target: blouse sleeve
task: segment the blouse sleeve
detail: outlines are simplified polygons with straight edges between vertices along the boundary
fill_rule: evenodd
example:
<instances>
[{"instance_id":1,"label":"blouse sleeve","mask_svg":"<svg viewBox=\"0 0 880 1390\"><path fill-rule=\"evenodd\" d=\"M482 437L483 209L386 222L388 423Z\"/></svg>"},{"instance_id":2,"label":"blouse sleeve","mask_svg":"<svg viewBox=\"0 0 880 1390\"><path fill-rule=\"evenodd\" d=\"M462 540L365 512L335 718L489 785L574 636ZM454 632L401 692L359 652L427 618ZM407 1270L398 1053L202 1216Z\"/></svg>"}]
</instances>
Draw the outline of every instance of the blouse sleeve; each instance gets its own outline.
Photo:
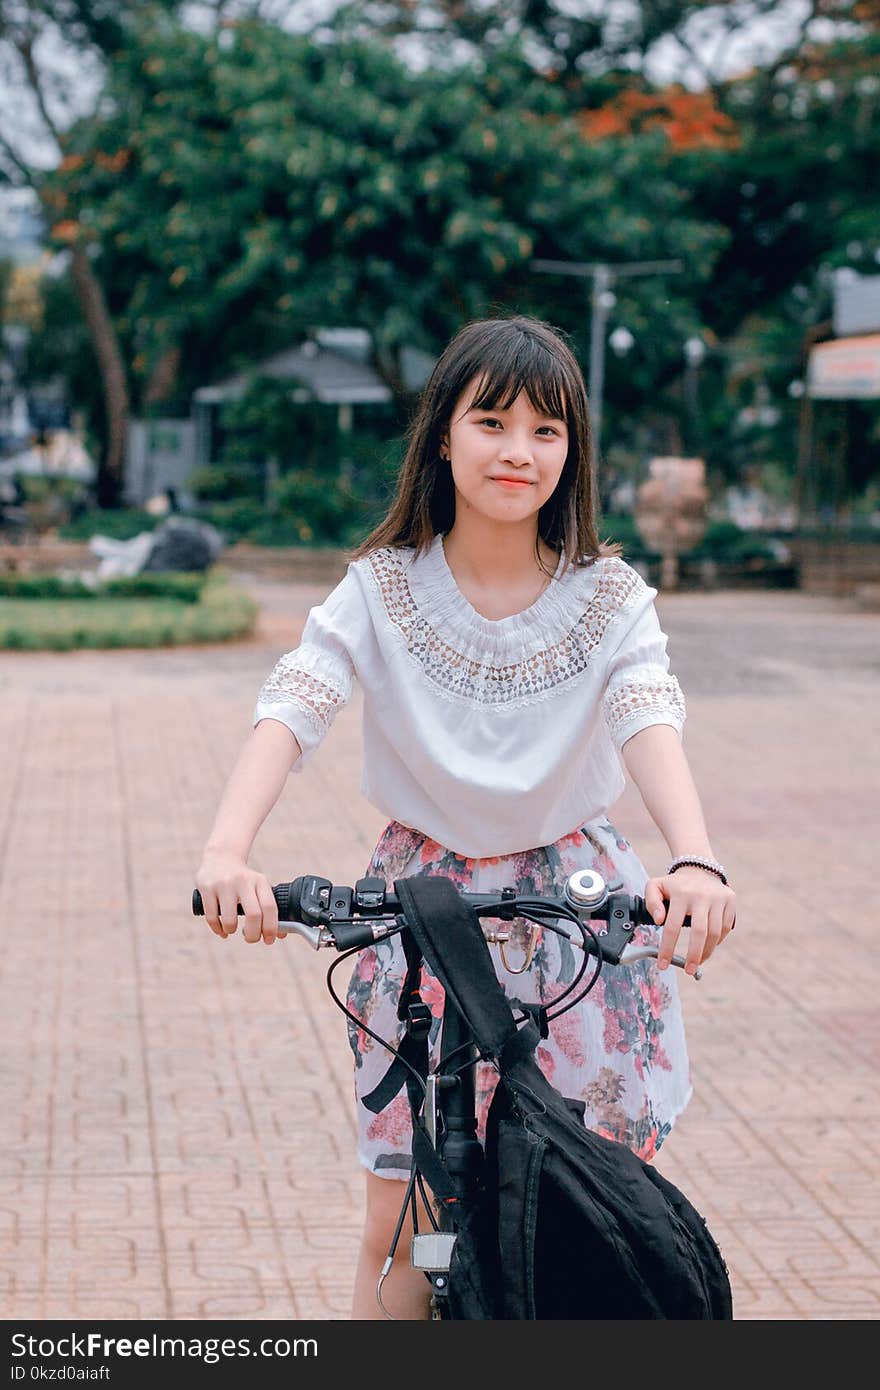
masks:
<instances>
[{"instance_id":1,"label":"blouse sleeve","mask_svg":"<svg viewBox=\"0 0 880 1390\"><path fill-rule=\"evenodd\" d=\"M669 724L681 735L686 713L684 696L678 681L669 670L666 634L662 631L653 601L656 591L643 584L640 604L611 662L603 699L603 711L606 726L618 751L630 737L652 724Z\"/></svg>"},{"instance_id":2,"label":"blouse sleeve","mask_svg":"<svg viewBox=\"0 0 880 1390\"><path fill-rule=\"evenodd\" d=\"M259 692L253 718L255 727L262 719L274 719L286 725L294 735L303 755L294 763L293 771L298 772L317 750L338 712L350 699L354 683L355 669L351 653L355 633L362 619L360 593L350 568L348 574L321 605L310 609L298 648L281 656Z\"/></svg>"}]
</instances>

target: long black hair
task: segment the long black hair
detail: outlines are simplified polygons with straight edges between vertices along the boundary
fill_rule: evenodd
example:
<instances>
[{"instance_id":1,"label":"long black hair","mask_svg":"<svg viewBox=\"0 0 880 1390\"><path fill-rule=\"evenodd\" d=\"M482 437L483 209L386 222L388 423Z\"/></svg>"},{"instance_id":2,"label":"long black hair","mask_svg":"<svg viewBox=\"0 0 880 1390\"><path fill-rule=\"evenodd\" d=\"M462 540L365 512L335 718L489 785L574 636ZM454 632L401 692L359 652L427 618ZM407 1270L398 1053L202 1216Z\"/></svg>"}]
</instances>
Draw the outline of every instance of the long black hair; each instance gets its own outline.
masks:
<instances>
[{"instance_id":1,"label":"long black hair","mask_svg":"<svg viewBox=\"0 0 880 1390\"><path fill-rule=\"evenodd\" d=\"M449 428L454 407L470 381L476 381L477 393L470 405L480 409L507 409L523 390L536 411L567 421L569 450L555 490L539 510L536 549L540 561L538 537L568 564L585 565L602 555L619 554L619 545L601 545L595 528L591 471L591 430L586 387L578 362L559 331L533 316L518 315L470 321L453 337L434 366L408 433L408 446L398 479L396 494L386 517L352 554L355 559L384 546L414 547L417 554L427 549L436 535L448 533L455 520L455 492L450 461L440 458L440 445Z\"/></svg>"}]
</instances>

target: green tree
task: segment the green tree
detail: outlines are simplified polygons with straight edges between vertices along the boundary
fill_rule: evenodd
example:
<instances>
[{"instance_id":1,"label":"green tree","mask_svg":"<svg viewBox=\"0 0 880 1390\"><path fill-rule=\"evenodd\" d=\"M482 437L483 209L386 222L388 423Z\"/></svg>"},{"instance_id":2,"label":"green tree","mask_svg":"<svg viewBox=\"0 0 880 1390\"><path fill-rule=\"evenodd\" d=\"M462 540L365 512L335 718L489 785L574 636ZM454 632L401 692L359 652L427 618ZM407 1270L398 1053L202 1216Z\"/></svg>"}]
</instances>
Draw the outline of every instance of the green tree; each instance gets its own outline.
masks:
<instances>
[{"instance_id":1,"label":"green tree","mask_svg":"<svg viewBox=\"0 0 880 1390\"><path fill-rule=\"evenodd\" d=\"M113 114L81 125L58 185L84 206L97 229L102 270L142 388L169 351L178 354L180 401L213 371L250 362L316 324L359 323L373 334L377 366L403 407L407 404L401 353L409 344L435 351L466 317L511 306L548 310L585 343L585 315L564 287L553 288L529 268L534 256L628 259L686 253L691 270L662 297L661 320L680 317L723 243L716 230L685 214L686 193L668 178L666 142L656 131L618 146L592 141L554 85L529 72L514 44L485 74L478 66L418 74L377 45L348 40L324 44L252 23L235 25L210 40L194 34L153 32L148 55L123 54L112 72Z\"/></svg>"},{"instance_id":2,"label":"green tree","mask_svg":"<svg viewBox=\"0 0 880 1390\"><path fill-rule=\"evenodd\" d=\"M51 172L64 164L69 129L80 110L79 91L82 86L100 91L100 68L123 48L146 11L163 12L173 7L172 0L153 0L147 5L121 0L0 0L0 73L7 96L0 113L0 182L32 188L57 241L70 251L70 277L97 366L102 388L104 450L100 459L99 494L105 505L118 501L126 439L129 401L126 369L104 287L93 263L94 242L75 202L52 182ZM9 100L13 91L20 100Z\"/></svg>"},{"instance_id":3,"label":"green tree","mask_svg":"<svg viewBox=\"0 0 880 1390\"><path fill-rule=\"evenodd\" d=\"M832 271L844 266L866 275L877 274L880 246L876 218L875 171L880 165L880 27L866 5L861 8L863 31L857 38L806 44L784 63L728 81L719 92L719 104L736 122L740 139L721 166L708 167L689 160L694 206L726 230L728 241L698 302L699 317L711 327L721 350L716 363L724 370L716 407L715 438L731 437L728 459L731 468L783 458L794 472L799 409L787 393L788 384L804 376L809 347L818 337L831 337ZM880 440L866 437L854 460L852 486L859 491L880 462ZM757 406L765 426L737 432L733 424L744 405L749 412ZM850 409L855 427L877 408ZM761 410L764 395L776 405Z\"/></svg>"},{"instance_id":4,"label":"green tree","mask_svg":"<svg viewBox=\"0 0 880 1390\"><path fill-rule=\"evenodd\" d=\"M334 25L296 36L260 20L227 20L200 34L152 11L111 55L100 105L67 133L64 158L46 182L58 245L71 230L65 210L73 207L129 370L128 387L137 410L185 408L196 385L257 361L318 325L360 324L373 335L377 366L399 403L401 422L408 408L402 353L410 344L435 352L466 318L504 309L531 310L569 330L584 360L589 336L587 296L531 269L533 258L610 261L680 258L686 270L681 276L620 282L614 320L632 329L638 345L624 361L608 361L608 433L634 452L678 446L687 418L681 345L699 331L712 350L703 372L702 417L707 452L720 473L752 457L758 444L736 421L758 386L778 392L796 372L804 331L829 311L828 266L849 262L870 269L876 246L869 170L876 165L876 3L814 5L829 20L848 18L847 38L782 51L743 76L702 73L703 88L652 84L646 67L658 41L674 36L686 56L703 5L645 3L589 20L551 4L409 6L390 2L342 9ZM432 62L421 68L398 53L395 41L437 14ZM781 410L772 449L793 457L794 406ZM741 2L710 7L731 28L768 7ZM449 38L469 39L464 56Z\"/></svg>"},{"instance_id":5,"label":"green tree","mask_svg":"<svg viewBox=\"0 0 880 1390\"><path fill-rule=\"evenodd\" d=\"M680 345L698 330L710 350L702 372L701 439L718 474L733 476L749 463L795 461L798 410L785 388L803 373L806 349L831 311L831 268L844 265L875 275L880 254L874 189L880 156L878 60L880 8L876 0L819 0L790 6L775 0L731 0L709 6L677 0L639 0L633 5L581 8L546 0L439 0L416 7L403 0L343 6L334 20L341 33L374 34L392 48L417 33L438 64L467 47L490 67L516 31L528 67L556 87L572 112L578 112L589 139L624 149L633 137L653 131L665 136L667 177L687 195L687 216L718 231L720 252L709 273L695 284L694 302L676 316L656 312L667 289L648 283L619 300L615 316L636 334L636 349L623 361L609 360L607 379L609 437L638 440L665 434L672 448L688 433L684 395L686 377ZM879 461L866 407L851 408L850 432L859 442L852 480L859 487ZM651 80L660 43L668 76L662 86ZM660 365L653 360L659 335L674 349ZM764 19L772 20L773 48L766 47Z\"/></svg>"}]
</instances>

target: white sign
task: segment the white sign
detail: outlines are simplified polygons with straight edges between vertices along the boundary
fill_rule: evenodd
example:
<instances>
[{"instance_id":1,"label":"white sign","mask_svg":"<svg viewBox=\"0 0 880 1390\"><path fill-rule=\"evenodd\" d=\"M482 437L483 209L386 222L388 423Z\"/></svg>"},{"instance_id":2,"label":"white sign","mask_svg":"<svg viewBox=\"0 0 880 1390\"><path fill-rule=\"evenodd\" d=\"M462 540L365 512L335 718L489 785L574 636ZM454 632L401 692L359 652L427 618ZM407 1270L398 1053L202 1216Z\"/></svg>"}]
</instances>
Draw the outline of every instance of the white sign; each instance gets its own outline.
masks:
<instances>
[{"instance_id":1,"label":"white sign","mask_svg":"<svg viewBox=\"0 0 880 1390\"><path fill-rule=\"evenodd\" d=\"M833 294L833 331L837 337L863 333L872 333L880 330L880 275L863 276L849 272L845 275L841 272L835 279Z\"/></svg>"}]
</instances>

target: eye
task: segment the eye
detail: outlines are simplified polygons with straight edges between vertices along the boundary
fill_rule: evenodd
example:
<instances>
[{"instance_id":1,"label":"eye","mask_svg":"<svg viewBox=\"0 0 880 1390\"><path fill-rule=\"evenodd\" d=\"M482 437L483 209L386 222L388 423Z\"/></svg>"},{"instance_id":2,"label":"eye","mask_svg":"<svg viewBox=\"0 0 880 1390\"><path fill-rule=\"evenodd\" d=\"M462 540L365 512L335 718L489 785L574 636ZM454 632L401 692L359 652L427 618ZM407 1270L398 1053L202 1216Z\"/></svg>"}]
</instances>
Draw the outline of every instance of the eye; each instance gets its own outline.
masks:
<instances>
[{"instance_id":1,"label":"eye","mask_svg":"<svg viewBox=\"0 0 880 1390\"><path fill-rule=\"evenodd\" d=\"M477 422L481 425L501 425L501 423L496 417L484 417ZM559 432L555 427L548 425L538 427L538 433L542 430L547 430L552 435L558 436Z\"/></svg>"}]
</instances>

